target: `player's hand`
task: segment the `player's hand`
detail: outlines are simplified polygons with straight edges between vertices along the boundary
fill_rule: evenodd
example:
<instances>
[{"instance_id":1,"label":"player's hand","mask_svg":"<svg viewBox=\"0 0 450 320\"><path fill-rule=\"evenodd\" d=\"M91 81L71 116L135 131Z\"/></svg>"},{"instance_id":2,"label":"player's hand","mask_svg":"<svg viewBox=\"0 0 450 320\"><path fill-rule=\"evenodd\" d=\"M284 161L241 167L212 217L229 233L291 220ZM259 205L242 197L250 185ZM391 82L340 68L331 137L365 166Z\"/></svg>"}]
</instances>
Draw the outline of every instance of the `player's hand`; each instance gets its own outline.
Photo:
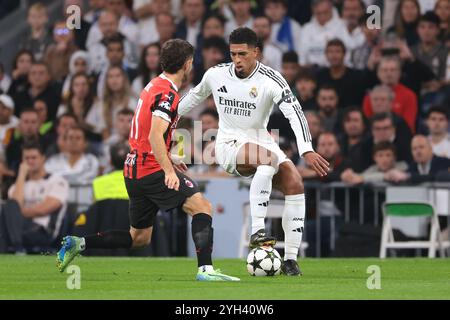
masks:
<instances>
[{"instance_id":1,"label":"player's hand","mask_svg":"<svg viewBox=\"0 0 450 320\"><path fill-rule=\"evenodd\" d=\"M180 172L185 173L188 169L186 165L183 161L186 155L180 156L176 154L171 154L170 157L173 164L173 167Z\"/></svg>"},{"instance_id":2,"label":"player's hand","mask_svg":"<svg viewBox=\"0 0 450 320\"><path fill-rule=\"evenodd\" d=\"M185 173L188 169L185 163L181 161L179 164L175 164L173 165L176 170L182 173Z\"/></svg>"},{"instance_id":3,"label":"player's hand","mask_svg":"<svg viewBox=\"0 0 450 320\"><path fill-rule=\"evenodd\" d=\"M177 191L179 190L180 181L174 170L173 169L170 173L165 172L165 184L169 189L173 189Z\"/></svg>"},{"instance_id":4,"label":"player's hand","mask_svg":"<svg viewBox=\"0 0 450 320\"><path fill-rule=\"evenodd\" d=\"M329 164L322 156L315 152L307 152L304 156L306 164L310 167L321 177L323 177L327 175L329 170Z\"/></svg>"},{"instance_id":5,"label":"player's hand","mask_svg":"<svg viewBox=\"0 0 450 320\"><path fill-rule=\"evenodd\" d=\"M28 174L29 168L28 164L26 162L22 162L19 167L18 176L18 178L26 179L26 178Z\"/></svg>"}]
</instances>

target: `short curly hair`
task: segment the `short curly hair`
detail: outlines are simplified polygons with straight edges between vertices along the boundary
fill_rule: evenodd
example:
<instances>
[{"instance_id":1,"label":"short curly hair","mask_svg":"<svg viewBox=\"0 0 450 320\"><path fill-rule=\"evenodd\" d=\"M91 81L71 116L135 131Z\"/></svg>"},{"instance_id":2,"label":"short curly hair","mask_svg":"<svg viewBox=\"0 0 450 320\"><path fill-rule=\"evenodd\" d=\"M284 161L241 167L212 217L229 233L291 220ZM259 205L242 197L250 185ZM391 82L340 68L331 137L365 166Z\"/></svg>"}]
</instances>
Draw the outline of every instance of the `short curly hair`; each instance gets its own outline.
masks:
<instances>
[{"instance_id":1,"label":"short curly hair","mask_svg":"<svg viewBox=\"0 0 450 320\"><path fill-rule=\"evenodd\" d=\"M178 72L183 66L187 60L193 57L194 53L194 47L188 42L184 40L178 39L172 39L165 42L161 50L160 61L161 67L163 71L170 74L174 74Z\"/></svg>"}]
</instances>

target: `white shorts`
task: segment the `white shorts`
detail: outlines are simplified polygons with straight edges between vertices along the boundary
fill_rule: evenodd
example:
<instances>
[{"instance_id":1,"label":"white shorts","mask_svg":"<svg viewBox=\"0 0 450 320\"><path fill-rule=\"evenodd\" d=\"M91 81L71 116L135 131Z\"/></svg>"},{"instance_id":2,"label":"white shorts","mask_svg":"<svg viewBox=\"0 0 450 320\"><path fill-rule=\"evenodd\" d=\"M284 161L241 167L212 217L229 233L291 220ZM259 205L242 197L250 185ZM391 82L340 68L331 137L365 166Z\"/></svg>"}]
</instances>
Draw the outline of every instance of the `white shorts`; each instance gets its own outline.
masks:
<instances>
[{"instance_id":1,"label":"white shorts","mask_svg":"<svg viewBox=\"0 0 450 320\"><path fill-rule=\"evenodd\" d=\"M226 141L217 141L215 145L215 157L218 164L227 172L233 175L242 176L236 169L237 165L237 156L239 151L241 147L248 143L256 144L276 154L277 158L277 168L282 163L290 160L275 141L261 142L244 137Z\"/></svg>"}]
</instances>

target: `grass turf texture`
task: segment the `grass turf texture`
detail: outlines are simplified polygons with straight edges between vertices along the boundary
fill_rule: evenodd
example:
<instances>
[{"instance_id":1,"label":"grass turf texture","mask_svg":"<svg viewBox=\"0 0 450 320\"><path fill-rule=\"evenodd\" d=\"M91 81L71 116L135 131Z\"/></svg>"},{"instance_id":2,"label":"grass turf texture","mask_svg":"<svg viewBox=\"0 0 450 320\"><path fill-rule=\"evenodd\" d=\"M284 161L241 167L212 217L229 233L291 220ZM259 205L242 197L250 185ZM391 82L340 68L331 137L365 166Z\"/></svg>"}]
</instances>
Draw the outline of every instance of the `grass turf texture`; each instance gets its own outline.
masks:
<instances>
[{"instance_id":1,"label":"grass turf texture","mask_svg":"<svg viewBox=\"0 0 450 320\"><path fill-rule=\"evenodd\" d=\"M304 259L299 262L305 276L292 278L284 276L266 277L253 277L248 275L244 261L237 259L217 259L215 265L230 275L241 277L241 282L234 283L195 282L196 260L186 258L108 258L78 257L73 262L81 268L81 290L68 290L65 284L70 274L57 272L54 256L0 256L0 299L187 299L338 299L450 299L450 259L389 259L385 260L373 259ZM381 269L381 290L368 290L366 284L368 276L367 269L369 265L378 265Z\"/></svg>"}]
</instances>

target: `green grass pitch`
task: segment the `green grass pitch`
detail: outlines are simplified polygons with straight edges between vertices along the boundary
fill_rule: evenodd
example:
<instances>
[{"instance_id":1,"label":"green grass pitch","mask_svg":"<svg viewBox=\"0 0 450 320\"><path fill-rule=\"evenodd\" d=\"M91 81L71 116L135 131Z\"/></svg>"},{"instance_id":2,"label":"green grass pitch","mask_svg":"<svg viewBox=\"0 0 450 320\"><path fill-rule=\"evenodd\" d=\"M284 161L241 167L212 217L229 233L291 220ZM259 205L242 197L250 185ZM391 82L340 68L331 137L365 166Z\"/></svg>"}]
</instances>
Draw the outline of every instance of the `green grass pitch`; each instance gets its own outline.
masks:
<instances>
[{"instance_id":1,"label":"green grass pitch","mask_svg":"<svg viewBox=\"0 0 450 320\"><path fill-rule=\"evenodd\" d=\"M268 277L253 277L247 274L244 261L237 259L217 259L215 263L223 272L241 277L241 283L208 283L195 281L196 263L194 259L182 258L107 258L79 257L73 261L81 269L81 290L67 290L66 282L70 274L57 272L54 256L0 256L0 299L184 299L218 299L222 300L233 299L450 299L450 259L444 259L336 259L304 259L299 261L305 276L292 278L284 276ZM381 290L369 290L366 285L369 275L367 268L371 265L380 266L381 276Z\"/></svg>"}]
</instances>

